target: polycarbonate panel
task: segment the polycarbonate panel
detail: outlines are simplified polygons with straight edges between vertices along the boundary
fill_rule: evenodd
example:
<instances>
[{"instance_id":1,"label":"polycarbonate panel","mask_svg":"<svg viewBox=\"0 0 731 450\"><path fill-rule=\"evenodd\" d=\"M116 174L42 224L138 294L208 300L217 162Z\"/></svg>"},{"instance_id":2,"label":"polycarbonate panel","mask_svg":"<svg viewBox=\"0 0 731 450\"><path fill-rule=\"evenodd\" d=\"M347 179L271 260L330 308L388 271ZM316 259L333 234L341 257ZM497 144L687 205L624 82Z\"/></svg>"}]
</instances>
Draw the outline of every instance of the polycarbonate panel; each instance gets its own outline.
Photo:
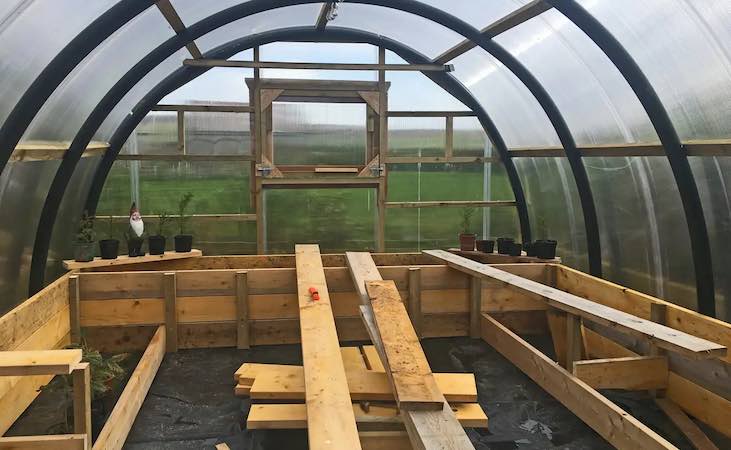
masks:
<instances>
[{"instance_id":1,"label":"polycarbonate panel","mask_svg":"<svg viewBox=\"0 0 731 450\"><path fill-rule=\"evenodd\" d=\"M313 3L280 8L256 14L236 20L217 29L197 39L196 44L204 54L213 48L233 40L251 35L268 31L275 29L298 26L313 26L321 7L321 3Z\"/></svg>"},{"instance_id":2,"label":"polycarbonate panel","mask_svg":"<svg viewBox=\"0 0 731 450\"><path fill-rule=\"evenodd\" d=\"M353 28L382 35L400 42L431 58L435 57L463 40L462 36L434 22L412 14L389 8L345 2L339 5L337 18L331 22L332 26Z\"/></svg>"},{"instance_id":3,"label":"polycarbonate panel","mask_svg":"<svg viewBox=\"0 0 731 450\"><path fill-rule=\"evenodd\" d=\"M114 84L134 65L156 47L175 34L157 8L151 8L138 16L111 36L93 51L69 76L49 99L36 117L25 134L23 139L64 140L71 140L93 109Z\"/></svg>"},{"instance_id":4,"label":"polycarbonate panel","mask_svg":"<svg viewBox=\"0 0 731 450\"><path fill-rule=\"evenodd\" d=\"M388 117L388 156L413 156L426 157L445 156L446 135L444 118L422 117Z\"/></svg>"},{"instance_id":5,"label":"polycarbonate panel","mask_svg":"<svg viewBox=\"0 0 731 450\"><path fill-rule=\"evenodd\" d=\"M488 143L488 139L483 127L476 117L453 117L453 155L461 157L466 156L482 157L485 153Z\"/></svg>"},{"instance_id":6,"label":"polycarbonate panel","mask_svg":"<svg viewBox=\"0 0 731 450\"><path fill-rule=\"evenodd\" d=\"M331 43L278 42L262 46L260 52L261 61L307 62L318 63L326 62L349 63L376 63L378 59L378 51L376 47L367 44ZM323 70L281 69L261 69L261 77L267 78L352 80L377 81L377 71Z\"/></svg>"},{"instance_id":7,"label":"polycarbonate panel","mask_svg":"<svg viewBox=\"0 0 731 450\"><path fill-rule=\"evenodd\" d=\"M295 103L273 102L273 133L274 163L284 165L323 164L343 164L366 165L366 104L324 103Z\"/></svg>"},{"instance_id":8,"label":"polycarbonate panel","mask_svg":"<svg viewBox=\"0 0 731 450\"><path fill-rule=\"evenodd\" d=\"M586 233L581 206L573 176L568 161L564 158L515 158L514 161L524 189L532 231L534 239L553 239L558 241L557 254L564 264L586 271L588 267Z\"/></svg>"},{"instance_id":9,"label":"polycarbonate panel","mask_svg":"<svg viewBox=\"0 0 731 450\"><path fill-rule=\"evenodd\" d=\"M141 154L164 155L174 155L179 153L178 140L177 113L165 111L155 111L147 114L143 119L134 132L136 136L136 145L125 145L122 149L121 154Z\"/></svg>"},{"instance_id":10,"label":"polycarbonate panel","mask_svg":"<svg viewBox=\"0 0 731 450\"><path fill-rule=\"evenodd\" d=\"M478 4L473 0L419 0L422 2L443 10L448 13L455 16L480 30L516 10L528 2L530 0L492 0Z\"/></svg>"},{"instance_id":11,"label":"polycarbonate panel","mask_svg":"<svg viewBox=\"0 0 731 450\"><path fill-rule=\"evenodd\" d=\"M496 37L496 41L520 61L539 81L556 104L567 123L577 144L582 145L650 141L657 141L657 137L642 106L620 73L599 48L577 27L556 10L550 10Z\"/></svg>"},{"instance_id":12,"label":"polycarbonate panel","mask_svg":"<svg viewBox=\"0 0 731 450\"><path fill-rule=\"evenodd\" d=\"M530 92L515 75L490 55L480 48L475 48L452 61L455 67L455 75L471 92L481 104L497 127L508 147L542 146L540 145L552 146L560 144L554 129L540 105Z\"/></svg>"},{"instance_id":13,"label":"polycarbonate panel","mask_svg":"<svg viewBox=\"0 0 731 450\"><path fill-rule=\"evenodd\" d=\"M356 189L286 189L264 190L266 232L266 253L294 253L294 245L298 243L318 243L322 253L341 253L345 251L375 251L374 228L376 210L375 189L360 188Z\"/></svg>"},{"instance_id":14,"label":"polycarbonate panel","mask_svg":"<svg viewBox=\"0 0 731 450\"><path fill-rule=\"evenodd\" d=\"M161 100L160 104L201 104L230 103L249 104L249 91L244 79L253 77L253 70L236 68L212 68L192 81L170 93ZM247 51L248 55L240 58L250 60L252 51Z\"/></svg>"},{"instance_id":15,"label":"polycarbonate panel","mask_svg":"<svg viewBox=\"0 0 731 450\"><path fill-rule=\"evenodd\" d=\"M728 138L731 134L731 123L728 119L731 108L731 25L731 8L726 0L678 0L671 2L664 0L649 0L640 2L633 0L580 0L581 4L610 30L629 52L652 84L668 111L681 139Z\"/></svg>"},{"instance_id":16,"label":"polycarbonate panel","mask_svg":"<svg viewBox=\"0 0 731 450\"><path fill-rule=\"evenodd\" d=\"M716 295L716 306L717 318L731 322L731 279L728 275L728 269L731 265L731 254L728 250L729 242L731 242L731 157L690 157L689 160L698 185L707 225L711 247Z\"/></svg>"},{"instance_id":17,"label":"polycarbonate panel","mask_svg":"<svg viewBox=\"0 0 731 450\"><path fill-rule=\"evenodd\" d=\"M86 0L28 0L21 3L2 1L4 7L0 10L0 73L2 79L0 87L0 123L4 122L9 113L26 90L39 74L60 51L90 23L114 4L117 0L101 0L90 2Z\"/></svg>"},{"instance_id":18,"label":"polycarbonate panel","mask_svg":"<svg viewBox=\"0 0 731 450\"><path fill-rule=\"evenodd\" d=\"M463 111L467 109L464 105L422 73L406 71L388 71L386 75L386 80L391 83L388 94L389 110L396 111L426 111L430 110ZM386 64L403 64L407 62L392 52L386 51Z\"/></svg>"},{"instance_id":19,"label":"polycarbonate panel","mask_svg":"<svg viewBox=\"0 0 731 450\"><path fill-rule=\"evenodd\" d=\"M695 279L688 230L680 198L667 159L663 157L606 158L592 157L584 159L596 203L601 239L605 278L676 303L689 308L696 309Z\"/></svg>"},{"instance_id":20,"label":"polycarbonate panel","mask_svg":"<svg viewBox=\"0 0 731 450\"><path fill-rule=\"evenodd\" d=\"M251 154L250 127L249 114L237 113L205 112L185 112L185 135L186 153L193 155L236 155Z\"/></svg>"},{"instance_id":21,"label":"polycarbonate panel","mask_svg":"<svg viewBox=\"0 0 731 450\"><path fill-rule=\"evenodd\" d=\"M166 59L154 69L145 75L123 98L112 111L104 122L95 136L96 139L108 141L117 128L125 117L130 114L132 110L144 96L145 96L161 81L176 70L181 68L183 60L191 56L184 47L171 56Z\"/></svg>"},{"instance_id":22,"label":"polycarbonate panel","mask_svg":"<svg viewBox=\"0 0 731 450\"><path fill-rule=\"evenodd\" d=\"M211 1L189 0L171 0L171 4L175 8L184 24L188 27L205 18L213 14L233 6L240 4L247 3L249 0L221 0Z\"/></svg>"}]
</instances>

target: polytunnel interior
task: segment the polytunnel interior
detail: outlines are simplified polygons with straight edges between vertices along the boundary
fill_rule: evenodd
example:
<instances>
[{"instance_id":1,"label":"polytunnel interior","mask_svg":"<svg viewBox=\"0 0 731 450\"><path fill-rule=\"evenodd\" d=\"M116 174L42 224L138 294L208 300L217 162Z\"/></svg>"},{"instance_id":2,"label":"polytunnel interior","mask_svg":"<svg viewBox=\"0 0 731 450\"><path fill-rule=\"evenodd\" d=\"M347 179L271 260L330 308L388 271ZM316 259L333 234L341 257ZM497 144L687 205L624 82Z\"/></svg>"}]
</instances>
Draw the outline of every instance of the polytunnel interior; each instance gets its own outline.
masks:
<instances>
[{"instance_id":1,"label":"polytunnel interior","mask_svg":"<svg viewBox=\"0 0 731 450\"><path fill-rule=\"evenodd\" d=\"M658 399L676 402L717 444L727 442L731 410L728 359L717 347L677 354L673 339L708 339L719 345L731 343L731 251L731 9L727 0L403 0L92 0L3 0L0 4L0 246L0 342L0 350L45 350L89 338L105 349L132 349L140 362L127 385L134 385L161 330L168 334L162 354L136 409L153 425L142 425L132 417L118 447L200 448L223 442L224 429L258 402L233 403L228 385L200 387L216 416L207 429L168 439L170 428L154 428L176 411L166 400L194 405L173 390L192 390L189 380L227 378L243 361L302 365L309 384L305 326L300 311L289 317L300 287L300 244L319 244L323 275L348 268L362 302L359 316L342 318L340 305L331 312L341 341L373 342L394 390L389 399L403 412L386 354L368 318L369 293L349 258L370 251L376 276L393 273L417 342L424 337L424 350L434 370L473 372L474 403L490 414L490 431L467 433L477 448L600 448L603 438L618 448L664 448L664 441L701 448ZM575 364L608 358L664 362L664 385L628 389L656 400L624 395L622 384L585 381ZM53 394L45 394L21 417L40 390L10 380L0 384L0 407L12 403L0 421L0 438L34 433ZM589 390L588 409L599 396L613 424L614 402L631 411L628 432L587 420L575 391L564 395L550 384L555 374ZM250 314L264 314L260 330L238 302L245 295L294 295ZM596 302L596 312L561 310L562 292ZM175 306L177 295L209 301L225 294L228 307ZM68 336L55 321L61 291L65 292ZM130 313L118 305L164 299L157 307ZM84 449L110 438L89 424ZM115 257L104 259L103 240L119 240ZM274 448L276 432L257 445L245 443L239 448ZM555 255L535 257L538 247L555 240ZM192 253L178 248L178 235L192 235ZM524 365L509 356L524 351L540 353ZM502 325L520 344L507 350L501 332ZM171 381L170 392L151 382L158 372ZM176 353L180 349L230 347L204 353ZM142 259L165 252L157 259L133 260L143 235ZM492 266L529 278L496 276ZM54 322L54 338L34 328ZM264 288L255 270L272 271ZM364 345L354 349L372 371ZM155 253L152 247L157 234L168 238ZM136 228L134 211L141 213L145 234ZM199 269L207 275L194 282L184 280ZM662 409L682 432L670 431ZM308 437L281 435L288 445ZM353 289L331 286L335 298ZM525 292L549 301L537 307ZM0 354L0 378L10 374ZM480 250L489 242L506 251ZM48 310L36 306L55 297ZM302 342L300 347L266 347Z\"/></svg>"}]
</instances>

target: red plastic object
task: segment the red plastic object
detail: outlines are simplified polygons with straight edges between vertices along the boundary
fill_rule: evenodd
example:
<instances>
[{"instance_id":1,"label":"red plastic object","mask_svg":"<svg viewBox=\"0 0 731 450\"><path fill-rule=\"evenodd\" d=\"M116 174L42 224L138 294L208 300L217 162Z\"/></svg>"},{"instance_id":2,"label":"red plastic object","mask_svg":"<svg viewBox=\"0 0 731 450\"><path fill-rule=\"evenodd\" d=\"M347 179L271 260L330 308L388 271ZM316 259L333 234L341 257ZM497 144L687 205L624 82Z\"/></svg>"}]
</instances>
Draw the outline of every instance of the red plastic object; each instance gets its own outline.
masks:
<instances>
[{"instance_id":1,"label":"red plastic object","mask_svg":"<svg viewBox=\"0 0 731 450\"><path fill-rule=\"evenodd\" d=\"M316 301L320 299L319 294L319 293L316 288L312 287L309 288L309 293L311 294L312 298L312 299Z\"/></svg>"}]
</instances>

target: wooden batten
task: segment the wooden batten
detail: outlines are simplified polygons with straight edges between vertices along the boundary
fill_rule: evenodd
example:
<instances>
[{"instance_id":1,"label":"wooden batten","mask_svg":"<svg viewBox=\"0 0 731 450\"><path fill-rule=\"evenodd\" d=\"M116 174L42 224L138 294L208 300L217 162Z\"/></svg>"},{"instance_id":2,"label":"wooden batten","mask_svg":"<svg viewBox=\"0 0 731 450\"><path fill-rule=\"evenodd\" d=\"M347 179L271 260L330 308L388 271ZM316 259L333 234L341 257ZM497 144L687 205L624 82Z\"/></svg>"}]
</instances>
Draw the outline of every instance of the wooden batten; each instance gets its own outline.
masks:
<instances>
[{"instance_id":1,"label":"wooden batten","mask_svg":"<svg viewBox=\"0 0 731 450\"><path fill-rule=\"evenodd\" d=\"M654 356L639 356L635 357L611 358L579 361L573 362L573 375L596 389L612 389L635 390L664 389L668 386L668 363L667 358Z\"/></svg>"},{"instance_id":2,"label":"wooden batten","mask_svg":"<svg viewBox=\"0 0 731 450\"><path fill-rule=\"evenodd\" d=\"M0 450L45 450L49 449L58 450L86 450L88 447L88 438L86 434L66 434L62 435L23 436L4 437L0 437Z\"/></svg>"}]
</instances>

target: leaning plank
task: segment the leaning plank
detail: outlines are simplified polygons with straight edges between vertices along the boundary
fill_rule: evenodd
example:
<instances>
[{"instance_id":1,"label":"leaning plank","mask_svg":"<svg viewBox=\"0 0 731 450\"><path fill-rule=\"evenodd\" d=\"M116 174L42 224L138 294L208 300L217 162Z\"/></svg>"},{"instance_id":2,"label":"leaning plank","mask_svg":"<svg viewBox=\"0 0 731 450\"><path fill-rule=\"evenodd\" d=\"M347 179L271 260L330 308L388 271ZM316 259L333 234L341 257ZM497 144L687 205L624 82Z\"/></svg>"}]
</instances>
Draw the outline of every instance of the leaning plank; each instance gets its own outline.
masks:
<instances>
[{"instance_id":1,"label":"leaning plank","mask_svg":"<svg viewBox=\"0 0 731 450\"><path fill-rule=\"evenodd\" d=\"M374 346L370 345L371 346L363 346L363 354L367 365L370 370L378 372L385 372L385 369L382 363Z\"/></svg>"},{"instance_id":2,"label":"leaning plank","mask_svg":"<svg viewBox=\"0 0 731 450\"><path fill-rule=\"evenodd\" d=\"M247 429L301 429L306 428L307 422L306 407L302 404L252 404L247 419ZM379 426L394 426L403 428L403 422L395 405L370 405L366 412L360 404L353 404L353 409L359 429L363 430ZM451 405L459 422L463 427L480 428L487 428L488 418L478 403L465 403Z\"/></svg>"},{"instance_id":3,"label":"leaning plank","mask_svg":"<svg viewBox=\"0 0 731 450\"><path fill-rule=\"evenodd\" d=\"M443 449L469 449L474 448L449 406L444 401L442 411L414 411L402 410L402 415L412 446L420 450ZM365 282L383 280L370 254L346 252L346 258L351 275L362 305L360 309L364 324L382 362L386 362L386 354L378 332L372 311L368 306L369 300Z\"/></svg>"},{"instance_id":4,"label":"leaning plank","mask_svg":"<svg viewBox=\"0 0 731 450\"><path fill-rule=\"evenodd\" d=\"M450 267L468 274L495 279L515 287L520 290L540 295L546 299L551 306L600 324L616 328L627 333L645 338L662 348L687 355L696 359L717 357L726 355L726 347L656 323L620 311L510 273L462 257L442 250L426 250L424 253L447 263Z\"/></svg>"},{"instance_id":5,"label":"leaning plank","mask_svg":"<svg viewBox=\"0 0 731 450\"><path fill-rule=\"evenodd\" d=\"M698 450L718 450L717 446L713 443L697 424L690 419L675 403L665 398L655 398L655 401L658 406L685 436L694 448Z\"/></svg>"},{"instance_id":6,"label":"leaning plank","mask_svg":"<svg viewBox=\"0 0 731 450\"><path fill-rule=\"evenodd\" d=\"M57 450L85 450L87 445L87 434L64 434L62 435L17 436L11 437L0 437L0 450L46 450L50 449Z\"/></svg>"},{"instance_id":7,"label":"leaning plank","mask_svg":"<svg viewBox=\"0 0 731 450\"><path fill-rule=\"evenodd\" d=\"M666 389L668 382L668 362L666 357L650 357L641 356L637 357L628 357L574 361L573 366L573 375L577 377L595 389L614 389L633 390Z\"/></svg>"},{"instance_id":8,"label":"leaning plank","mask_svg":"<svg viewBox=\"0 0 731 450\"><path fill-rule=\"evenodd\" d=\"M161 324L153 336L147 348L131 376L111 413L93 445L93 450L117 450L122 448L162 361L166 351L166 339L165 326Z\"/></svg>"},{"instance_id":9,"label":"leaning plank","mask_svg":"<svg viewBox=\"0 0 731 450\"><path fill-rule=\"evenodd\" d=\"M549 358L487 314L483 314L482 331L483 339L514 364L533 380L614 446L621 449L676 449L673 445L632 416L627 413L585 383L573 376Z\"/></svg>"},{"instance_id":10,"label":"leaning plank","mask_svg":"<svg viewBox=\"0 0 731 450\"><path fill-rule=\"evenodd\" d=\"M254 399L303 399L305 395L305 387L304 374L302 366L262 365L258 367L254 380L249 385L248 380L256 370L247 369L248 375L241 377L235 391L237 395L249 395ZM394 396L387 377L384 373L360 370L345 372L351 399L358 401L364 400L371 401L394 401ZM473 402L477 400L477 393L474 375L469 373L438 373L434 375L437 386L442 392L448 402Z\"/></svg>"},{"instance_id":11,"label":"leaning plank","mask_svg":"<svg viewBox=\"0 0 731 450\"><path fill-rule=\"evenodd\" d=\"M75 366L81 361L82 355L81 349L69 349L65 350L46 350L24 351L14 351L0 352L0 376L52 375L70 374Z\"/></svg>"},{"instance_id":12,"label":"leaning plank","mask_svg":"<svg viewBox=\"0 0 731 450\"><path fill-rule=\"evenodd\" d=\"M377 330L386 354L387 375L391 377L397 403L401 409L413 410L418 409L441 410L445 398L440 392L407 313L393 281L367 281L366 288L378 330Z\"/></svg>"},{"instance_id":13,"label":"leaning plank","mask_svg":"<svg viewBox=\"0 0 731 450\"><path fill-rule=\"evenodd\" d=\"M351 405L351 401L332 310L318 245L295 245L297 282L305 389L305 398L307 407L309 448L313 450L324 449L361 449L360 442ZM311 292L314 288L319 296L317 300Z\"/></svg>"}]
</instances>

